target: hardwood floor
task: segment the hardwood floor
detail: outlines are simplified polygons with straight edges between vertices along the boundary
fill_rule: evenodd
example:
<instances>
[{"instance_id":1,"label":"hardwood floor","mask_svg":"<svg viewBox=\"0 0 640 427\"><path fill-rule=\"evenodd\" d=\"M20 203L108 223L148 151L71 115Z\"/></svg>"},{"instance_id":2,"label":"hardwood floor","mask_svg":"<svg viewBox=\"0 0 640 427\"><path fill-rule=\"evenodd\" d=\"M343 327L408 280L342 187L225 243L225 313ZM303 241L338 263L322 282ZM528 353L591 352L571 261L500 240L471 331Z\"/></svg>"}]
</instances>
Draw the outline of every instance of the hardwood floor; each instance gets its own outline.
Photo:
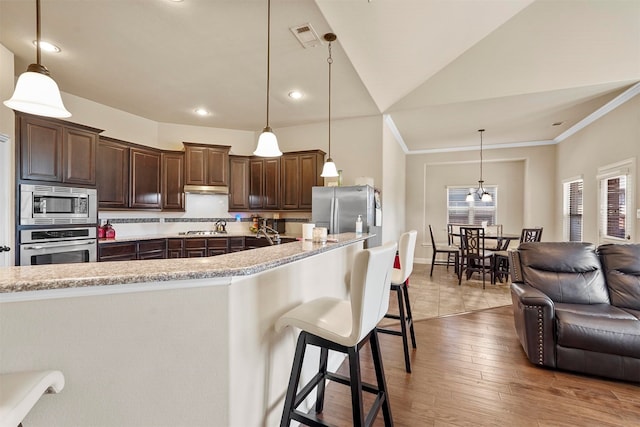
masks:
<instances>
[{"instance_id":1,"label":"hardwood floor","mask_svg":"<svg viewBox=\"0 0 640 427\"><path fill-rule=\"evenodd\" d=\"M394 336L380 335L385 370L395 426L640 426L640 385L613 381L537 367L528 362L516 337L510 305L468 313L416 321L415 328L418 345L412 356L412 374L405 373L401 340ZM351 425L350 393L347 387L331 382L327 388L324 415L326 420L340 426ZM364 381L375 383L369 350L364 350L361 359ZM383 426L382 414L378 414L375 426ZM372 401L367 395L366 405Z\"/></svg>"}]
</instances>

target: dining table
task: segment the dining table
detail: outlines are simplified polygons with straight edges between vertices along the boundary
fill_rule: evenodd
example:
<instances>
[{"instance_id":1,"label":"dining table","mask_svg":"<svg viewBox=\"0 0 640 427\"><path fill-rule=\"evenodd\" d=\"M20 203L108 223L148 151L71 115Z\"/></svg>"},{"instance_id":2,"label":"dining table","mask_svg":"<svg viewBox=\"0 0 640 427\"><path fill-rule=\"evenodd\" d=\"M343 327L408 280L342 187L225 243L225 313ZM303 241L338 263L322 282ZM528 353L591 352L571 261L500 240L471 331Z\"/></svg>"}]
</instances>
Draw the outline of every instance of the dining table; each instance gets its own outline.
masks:
<instances>
[{"instance_id":1,"label":"dining table","mask_svg":"<svg viewBox=\"0 0 640 427\"><path fill-rule=\"evenodd\" d=\"M503 251L507 250L509 246L511 241L520 239L520 234L510 233L499 233L497 234L491 233L489 234L485 234L484 237L485 240L496 240L495 250L494 248L490 249L493 251ZM460 232L458 227L458 230L453 230L450 234L454 237L460 238L461 236Z\"/></svg>"}]
</instances>

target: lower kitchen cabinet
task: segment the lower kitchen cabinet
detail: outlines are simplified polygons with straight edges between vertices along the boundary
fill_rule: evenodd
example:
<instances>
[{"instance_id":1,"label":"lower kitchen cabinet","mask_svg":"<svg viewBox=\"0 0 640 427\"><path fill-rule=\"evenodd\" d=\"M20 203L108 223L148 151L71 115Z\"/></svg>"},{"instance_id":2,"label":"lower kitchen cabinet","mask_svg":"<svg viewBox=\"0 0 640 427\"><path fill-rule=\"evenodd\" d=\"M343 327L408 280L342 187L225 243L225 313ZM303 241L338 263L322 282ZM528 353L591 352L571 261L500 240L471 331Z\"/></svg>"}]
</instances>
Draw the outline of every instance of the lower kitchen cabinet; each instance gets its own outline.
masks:
<instances>
[{"instance_id":1,"label":"lower kitchen cabinet","mask_svg":"<svg viewBox=\"0 0 640 427\"><path fill-rule=\"evenodd\" d=\"M184 239L180 238L170 238L167 242L167 246L168 258L184 258Z\"/></svg>"},{"instance_id":2,"label":"lower kitchen cabinet","mask_svg":"<svg viewBox=\"0 0 640 427\"><path fill-rule=\"evenodd\" d=\"M138 241L138 251L137 249L138 259L167 259L167 239L156 239L152 240Z\"/></svg>"},{"instance_id":3,"label":"lower kitchen cabinet","mask_svg":"<svg viewBox=\"0 0 640 427\"><path fill-rule=\"evenodd\" d=\"M154 239L147 240L124 242L118 242L100 243L98 246L98 261L123 261L132 260L155 259L163 259L167 258L167 239Z\"/></svg>"},{"instance_id":4,"label":"lower kitchen cabinet","mask_svg":"<svg viewBox=\"0 0 640 427\"><path fill-rule=\"evenodd\" d=\"M98 261L116 261L137 260L137 242L133 242L103 243L98 245Z\"/></svg>"},{"instance_id":5,"label":"lower kitchen cabinet","mask_svg":"<svg viewBox=\"0 0 640 427\"><path fill-rule=\"evenodd\" d=\"M203 238L189 238L184 240L184 257L188 258L195 257L207 257L207 239Z\"/></svg>"},{"instance_id":6,"label":"lower kitchen cabinet","mask_svg":"<svg viewBox=\"0 0 640 427\"><path fill-rule=\"evenodd\" d=\"M209 238L207 241L207 256L213 256L226 254L228 251L228 238Z\"/></svg>"},{"instance_id":7,"label":"lower kitchen cabinet","mask_svg":"<svg viewBox=\"0 0 640 427\"><path fill-rule=\"evenodd\" d=\"M229 253L242 251L245 250L245 237L243 236L241 237L229 237L228 240L228 251Z\"/></svg>"}]
</instances>

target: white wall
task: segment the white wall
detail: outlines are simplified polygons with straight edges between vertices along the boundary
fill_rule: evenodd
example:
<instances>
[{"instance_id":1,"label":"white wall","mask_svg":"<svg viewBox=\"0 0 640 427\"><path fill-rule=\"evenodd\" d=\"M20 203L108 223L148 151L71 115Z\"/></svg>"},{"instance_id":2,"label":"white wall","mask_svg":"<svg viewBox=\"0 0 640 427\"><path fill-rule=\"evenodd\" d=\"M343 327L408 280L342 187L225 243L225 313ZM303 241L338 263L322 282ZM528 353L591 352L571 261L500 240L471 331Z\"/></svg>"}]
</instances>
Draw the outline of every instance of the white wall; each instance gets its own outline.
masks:
<instances>
[{"instance_id":1,"label":"white wall","mask_svg":"<svg viewBox=\"0 0 640 427\"><path fill-rule=\"evenodd\" d=\"M383 141L382 154L383 177L382 186L385 190L382 194L383 220L383 242L392 240L397 241L400 235L404 232L410 230L405 226L406 212L406 181L405 177L406 163L406 155L387 124L383 121L383 132L382 137Z\"/></svg>"},{"instance_id":2,"label":"white wall","mask_svg":"<svg viewBox=\"0 0 640 427\"><path fill-rule=\"evenodd\" d=\"M14 265L15 255L14 216L15 202L14 193L15 155L15 120L13 112L2 104L0 104L0 133L9 136L10 140L5 143L0 142L0 200L2 204L0 211L0 246L6 245L11 248L11 252L0 253L0 267ZM12 95L14 88L14 55L0 43L0 101L8 100Z\"/></svg>"},{"instance_id":3,"label":"white wall","mask_svg":"<svg viewBox=\"0 0 640 427\"><path fill-rule=\"evenodd\" d=\"M498 222L503 224L505 233L519 233L522 227L539 225L544 227L543 240L552 240L556 229L554 210L555 156L555 145L535 147L484 150L483 175L486 185L498 185L499 192L498 205ZM479 178L479 151L465 151L461 152L411 155L407 156L406 181L406 229L416 228L419 232L415 258L420 262L430 262L432 253L428 225L432 225L437 241L446 241L446 218L447 212L446 185L465 185L476 186Z\"/></svg>"},{"instance_id":4,"label":"white wall","mask_svg":"<svg viewBox=\"0 0 640 427\"><path fill-rule=\"evenodd\" d=\"M557 206L555 220L558 224L556 236L559 241L562 237L562 180L582 175L584 180L583 185L583 240L589 242L598 243L598 231L597 181L596 177L598 168L631 158L640 158L640 96L636 96L629 101L570 137L558 145L557 154L557 178L555 184L557 191L555 201ZM640 179L636 175L635 186L635 194L636 208L640 206ZM635 236L632 236L632 241L636 242L640 241L638 232L640 225L640 221L635 216L630 220L635 222Z\"/></svg>"}]
</instances>

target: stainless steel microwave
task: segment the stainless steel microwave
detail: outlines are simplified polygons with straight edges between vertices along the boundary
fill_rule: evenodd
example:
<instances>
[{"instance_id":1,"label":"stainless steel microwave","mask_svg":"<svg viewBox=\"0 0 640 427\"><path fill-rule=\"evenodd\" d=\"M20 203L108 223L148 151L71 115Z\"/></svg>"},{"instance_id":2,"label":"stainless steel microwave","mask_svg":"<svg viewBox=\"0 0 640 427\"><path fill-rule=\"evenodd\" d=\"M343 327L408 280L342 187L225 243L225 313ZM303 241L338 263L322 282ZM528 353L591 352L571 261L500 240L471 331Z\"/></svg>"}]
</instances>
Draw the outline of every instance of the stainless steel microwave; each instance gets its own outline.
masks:
<instances>
[{"instance_id":1,"label":"stainless steel microwave","mask_svg":"<svg viewBox=\"0 0 640 427\"><path fill-rule=\"evenodd\" d=\"M94 189L40 185L20 184L20 225L76 224L97 224L97 191Z\"/></svg>"}]
</instances>

